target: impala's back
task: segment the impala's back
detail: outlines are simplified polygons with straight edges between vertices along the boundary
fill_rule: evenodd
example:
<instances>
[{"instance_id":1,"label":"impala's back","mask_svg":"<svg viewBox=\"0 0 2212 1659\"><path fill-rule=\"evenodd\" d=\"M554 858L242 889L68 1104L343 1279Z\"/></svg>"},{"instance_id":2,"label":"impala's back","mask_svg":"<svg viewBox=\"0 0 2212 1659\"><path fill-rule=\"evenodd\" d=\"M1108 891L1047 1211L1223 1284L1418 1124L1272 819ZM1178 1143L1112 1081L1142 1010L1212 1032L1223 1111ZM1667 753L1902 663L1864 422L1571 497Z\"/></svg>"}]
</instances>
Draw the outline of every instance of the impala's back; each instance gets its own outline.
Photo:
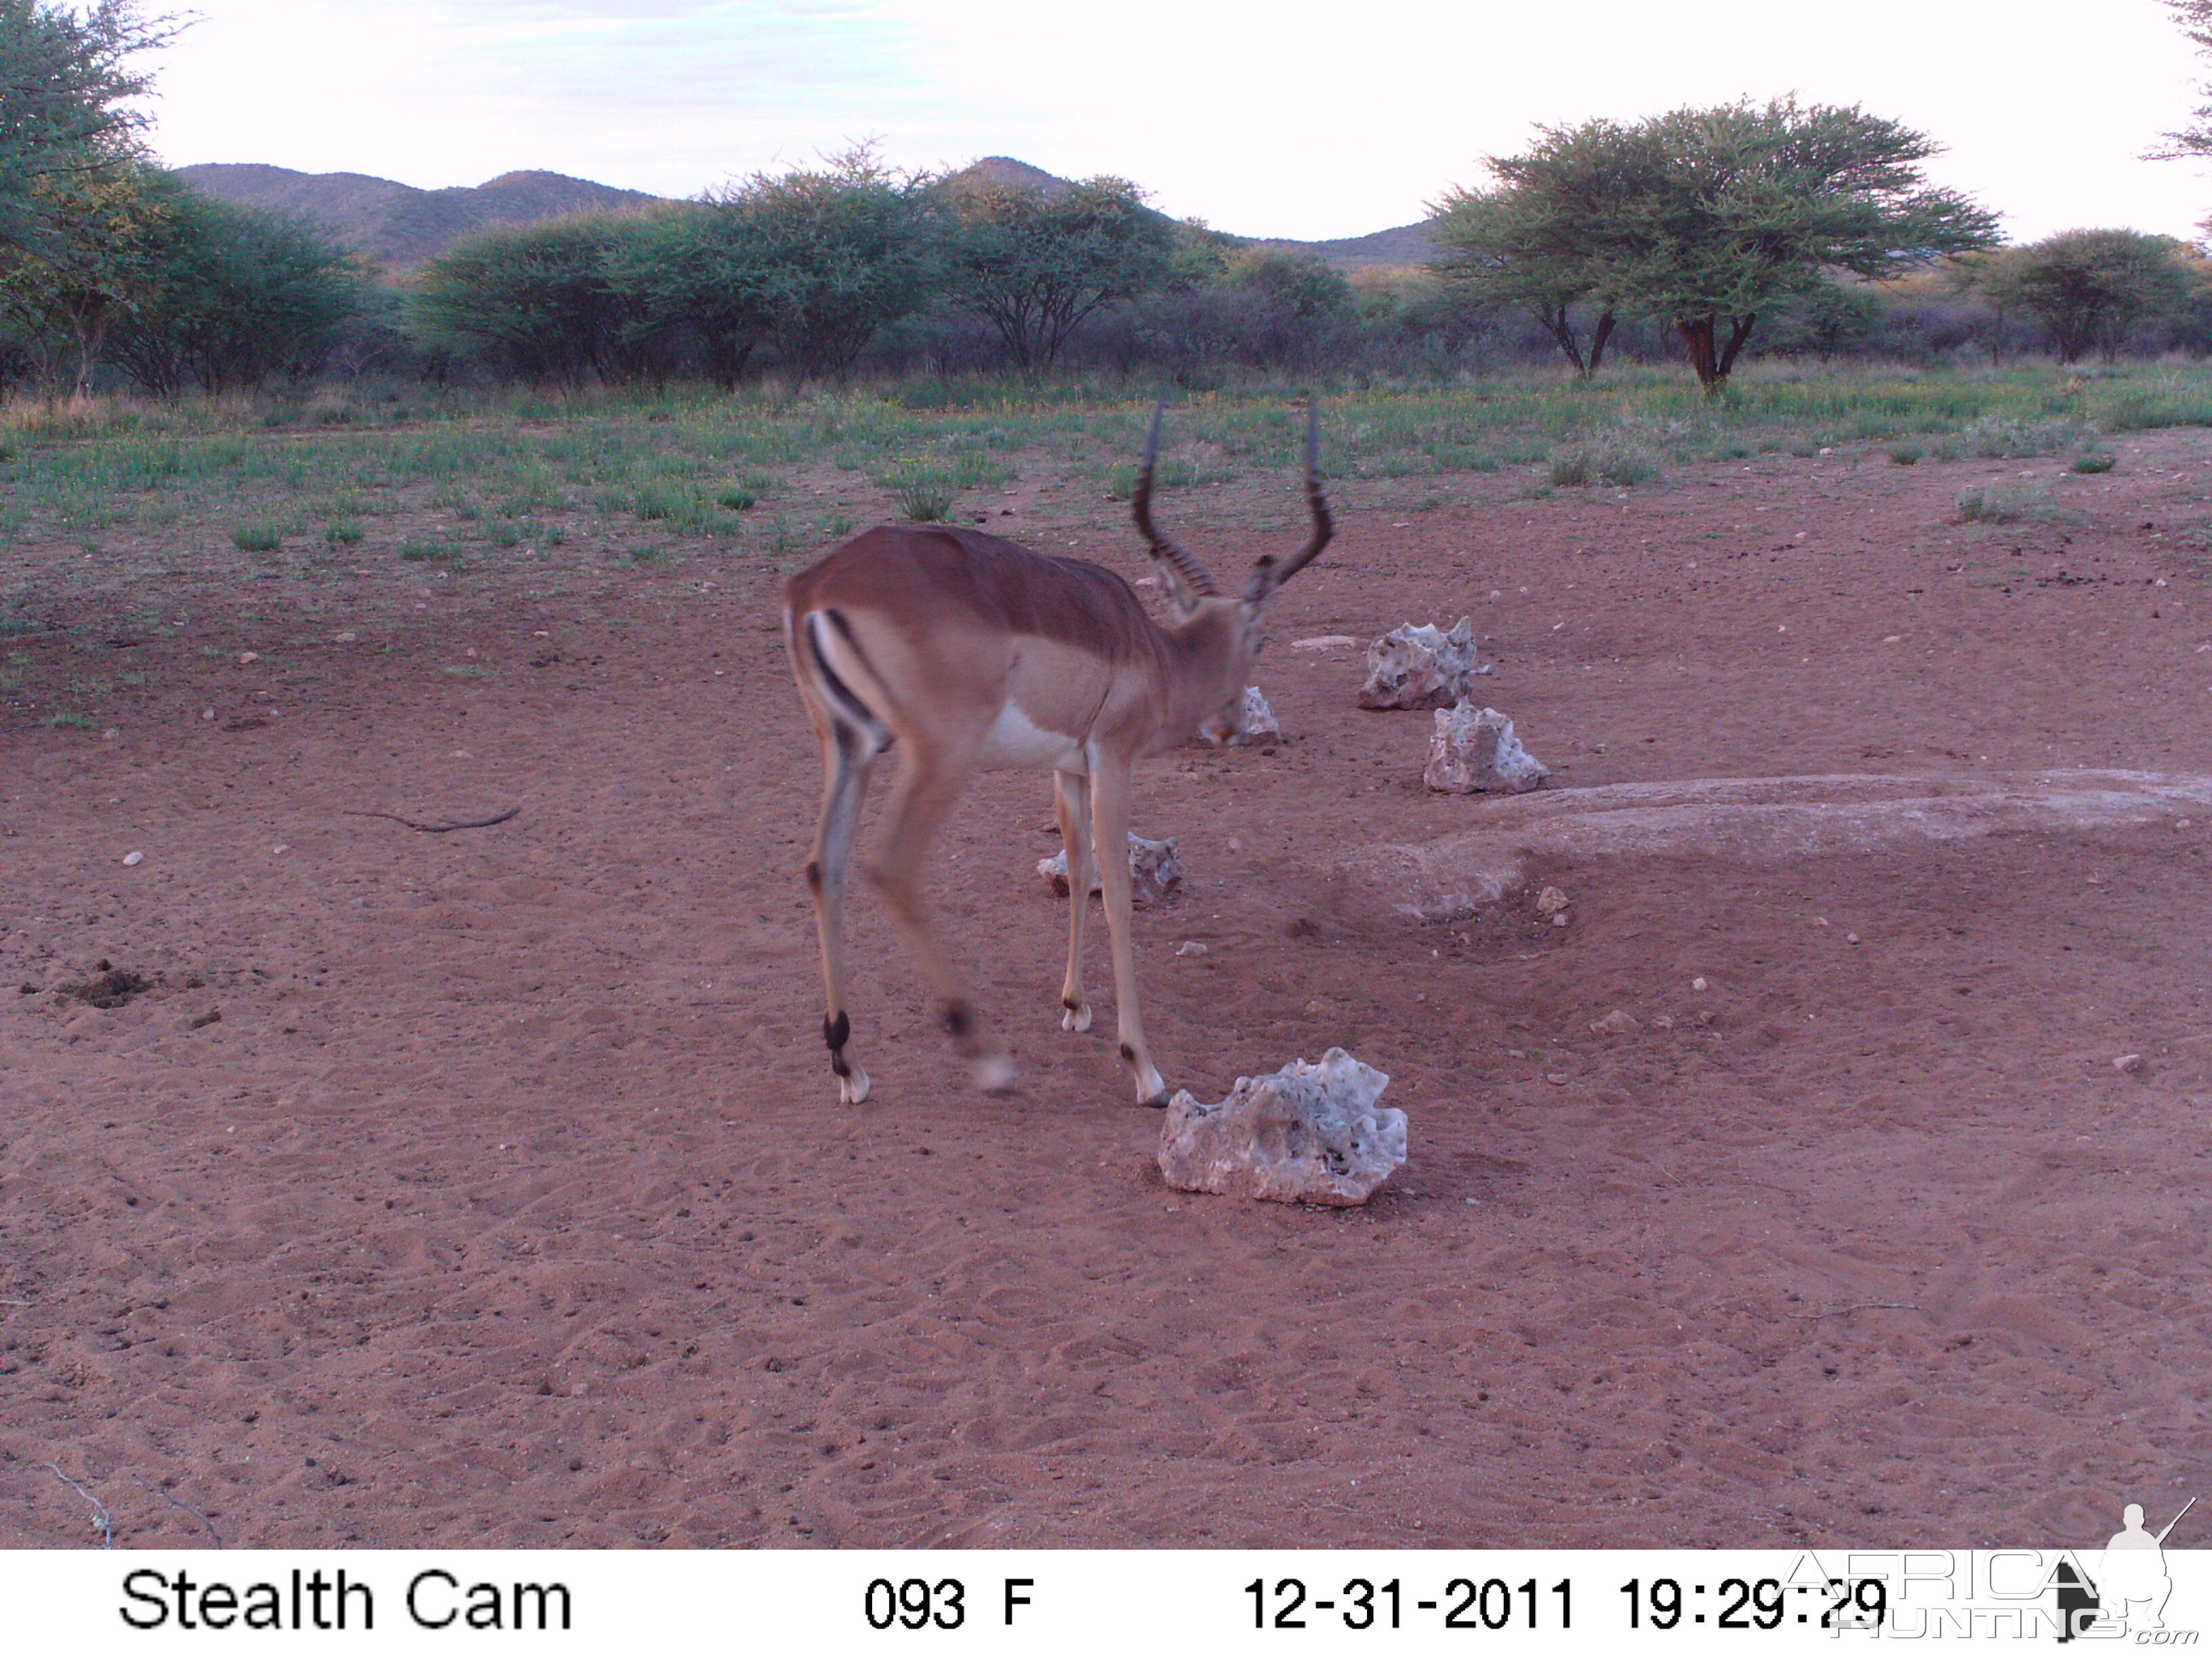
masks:
<instances>
[{"instance_id":1,"label":"impala's back","mask_svg":"<svg viewBox=\"0 0 2212 1659\"><path fill-rule=\"evenodd\" d=\"M894 733L919 733L972 749L974 763L1086 771L1081 752L1092 738L1117 738L1132 721L1150 718L1178 654L1127 584L1112 572L1085 561L1039 555L999 538L957 528L882 526L857 537L786 583L786 623L801 686L812 681L832 708L848 697Z\"/></svg>"}]
</instances>

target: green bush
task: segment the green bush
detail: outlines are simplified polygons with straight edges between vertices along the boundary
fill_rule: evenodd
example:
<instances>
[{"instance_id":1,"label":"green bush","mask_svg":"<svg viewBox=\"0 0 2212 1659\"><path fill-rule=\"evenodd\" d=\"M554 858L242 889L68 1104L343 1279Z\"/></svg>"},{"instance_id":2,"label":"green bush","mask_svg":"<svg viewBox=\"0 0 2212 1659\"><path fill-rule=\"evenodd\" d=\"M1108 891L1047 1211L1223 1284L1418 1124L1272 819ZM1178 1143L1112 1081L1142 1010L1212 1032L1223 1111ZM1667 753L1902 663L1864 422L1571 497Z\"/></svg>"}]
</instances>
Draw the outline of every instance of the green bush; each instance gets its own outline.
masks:
<instances>
[{"instance_id":1,"label":"green bush","mask_svg":"<svg viewBox=\"0 0 2212 1659\"><path fill-rule=\"evenodd\" d=\"M2148 321L2179 313L2188 302L2191 273L2184 246L2172 239L2127 229L2068 230L2027 246L2011 248L1971 262L1964 267L1965 285L1997 311L2032 314L2048 330L2062 364L2073 364L2094 346L2111 351L2132 331Z\"/></svg>"},{"instance_id":2,"label":"green bush","mask_svg":"<svg viewBox=\"0 0 2212 1659\"><path fill-rule=\"evenodd\" d=\"M1894 465L1908 466L1917 465L1922 458L1923 452L1919 446L1908 443L1899 443L1888 447L1887 452L1889 460Z\"/></svg>"},{"instance_id":3,"label":"green bush","mask_svg":"<svg viewBox=\"0 0 2212 1659\"><path fill-rule=\"evenodd\" d=\"M661 521L680 534L710 535L726 531L702 492L690 485L672 481L653 481L640 485L635 493L634 515L641 520Z\"/></svg>"},{"instance_id":4,"label":"green bush","mask_svg":"<svg viewBox=\"0 0 2212 1659\"><path fill-rule=\"evenodd\" d=\"M1961 520L1971 522L2005 523L2054 517L2048 486L2039 483L1998 483L1972 485L1960 492L1955 501Z\"/></svg>"},{"instance_id":5,"label":"green bush","mask_svg":"<svg viewBox=\"0 0 2212 1659\"><path fill-rule=\"evenodd\" d=\"M2025 459L2058 452L2078 442L2084 434L2075 422L2065 419L2026 420L1990 415L1970 421L1960 430L1960 440L1968 453L1989 459Z\"/></svg>"},{"instance_id":6,"label":"green bush","mask_svg":"<svg viewBox=\"0 0 2212 1659\"><path fill-rule=\"evenodd\" d=\"M282 532L273 525L261 524L234 527L232 532L233 544L242 552L274 552L282 546Z\"/></svg>"},{"instance_id":7,"label":"green bush","mask_svg":"<svg viewBox=\"0 0 2212 1659\"><path fill-rule=\"evenodd\" d=\"M1549 481L1557 487L1582 487L1601 482L1624 487L1654 482L1662 475L1656 454L1647 444L1625 434L1609 434L1577 445L1553 456L1549 467Z\"/></svg>"},{"instance_id":8,"label":"green bush","mask_svg":"<svg viewBox=\"0 0 2212 1659\"><path fill-rule=\"evenodd\" d=\"M431 348L473 357L502 376L576 387L594 378L605 381L635 380L666 372L668 337L674 319L652 315L639 293L618 276L631 245L646 234L645 221L620 216L579 214L522 227L484 231L456 242L424 265L410 294L416 331Z\"/></svg>"},{"instance_id":9,"label":"green bush","mask_svg":"<svg viewBox=\"0 0 2212 1659\"><path fill-rule=\"evenodd\" d=\"M941 467L922 464L906 464L894 469L881 480L897 504L902 519L922 523L941 521L947 518L959 483L957 473Z\"/></svg>"},{"instance_id":10,"label":"green bush","mask_svg":"<svg viewBox=\"0 0 2212 1659\"><path fill-rule=\"evenodd\" d=\"M2077 456L2071 464L2070 470L2074 472L2082 474L2100 474L2111 471L2116 465L2116 457L2110 453L2087 453Z\"/></svg>"},{"instance_id":11,"label":"green bush","mask_svg":"<svg viewBox=\"0 0 2212 1659\"><path fill-rule=\"evenodd\" d=\"M229 203L193 191L173 175L159 174L150 185L162 210L150 236L142 286L131 304L118 308L102 347L105 356L155 396L173 397L191 384L210 392L258 388L276 380L296 383L324 368L346 335L374 311L372 290L353 257L335 238L303 218ZM291 412L273 407L263 417L271 427L289 423ZM335 406L325 402L313 411L316 420L330 424Z\"/></svg>"},{"instance_id":12,"label":"green bush","mask_svg":"<svg viewBox=\"0 0 2212 1659\"><path fill-rule=\"evenodd\" d=\"M2106 405L2099 422L2106 433L2164 428L2185 424L2212 425L2212 398L2176 384L2129 389L2120 392Z\"/></svg>"}]
</instances>

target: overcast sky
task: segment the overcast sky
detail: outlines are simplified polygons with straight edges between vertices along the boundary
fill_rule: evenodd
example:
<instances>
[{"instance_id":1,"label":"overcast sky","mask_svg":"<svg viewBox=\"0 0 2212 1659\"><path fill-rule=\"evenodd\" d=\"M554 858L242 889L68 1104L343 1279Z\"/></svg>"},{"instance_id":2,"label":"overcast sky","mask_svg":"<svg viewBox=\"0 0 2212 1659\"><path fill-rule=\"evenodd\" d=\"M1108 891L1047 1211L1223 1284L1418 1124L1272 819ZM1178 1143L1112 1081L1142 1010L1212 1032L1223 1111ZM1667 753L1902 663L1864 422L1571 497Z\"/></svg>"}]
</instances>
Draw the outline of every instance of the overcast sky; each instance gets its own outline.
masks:
<instances>
[{"instance_id":1,"label":"overcast sky","mask_svg":"<svg viewBox=\"0 0 2212 1659\"><path fill-rule=\"evenodd\" d=\"M1148 189L1160 209L1241 234L1322 240L1409 222L1451 184L1483 182L1482 156L1525 149L1535 127L1795 93L1806 102L1853 103L1929 133L1946 148L1929 174L1997 210L2015 240L2075 227L2123 226L2188 236L2212 209L2212 169L2137 158L2190 116L2207 73L2159 0L1875 0L1823 7L1778 0L1705 0L1692 9L1626 0L1559 3L1356 0L1322 8L1297 0L1115 0L1083 9L1029 0L183 0L199 19L160 56L155 146L167 163L249 162L378 175L425 187L477 184L508 171L538 167L673 197L803 161L873 136L893 162L932 168L1007 154L1066 177L1121 174Z\"/></svg>"}]
</instances>

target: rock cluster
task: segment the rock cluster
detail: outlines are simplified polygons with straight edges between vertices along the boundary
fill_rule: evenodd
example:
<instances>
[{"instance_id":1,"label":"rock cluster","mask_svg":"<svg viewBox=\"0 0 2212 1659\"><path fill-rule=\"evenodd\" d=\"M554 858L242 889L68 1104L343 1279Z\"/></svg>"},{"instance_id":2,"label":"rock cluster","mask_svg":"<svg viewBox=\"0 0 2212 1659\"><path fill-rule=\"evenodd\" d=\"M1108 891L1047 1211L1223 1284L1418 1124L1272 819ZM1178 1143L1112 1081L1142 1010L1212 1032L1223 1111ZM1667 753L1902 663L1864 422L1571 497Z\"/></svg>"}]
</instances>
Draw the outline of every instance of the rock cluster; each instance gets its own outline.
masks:
<instances>
[{"instance_id":1,"label":"rock cluster","mask_svg":"<svg viewBox=\"0 0 2212 1659\"><path fill-rule=\"evenodd\" d=\"M1337 1206L1361 1204L1407 1158L1407 1121L1402 1110L1376 1105L1389 1078L1334 1047L1315 1065L1297 1060L1276 1073L1256 1078L1240 1078L1226 1100L1209 1106L1179 1091L1170 1103L1157 1157L1166 1183L1179 1189Z\"/></svg>"},{"instance_id":2,"label":"rock cluster","mask_svg":"<svg viewBox=\"0 0 2212 1659\"><path fill-rule=\"evenodd\" d=\"M1127 836L1133 907L1142 908L1166 901L1178 892L1185 880L1175 837L1151 841L1131 831ZM1066 849L1038 862L1036 872L1056 896L1067 896L1071 890ZM1100 890L1095 878L1090 890L1094 894Z\"/></svg>"},{"instance_id":3,"label":"rock cluster","mask_svg":"<svg viewBox=\"0 0 2212 1659\"><path fill-rule=\"evenodd\" d=\"M1490 672L1487 665L1479 664L1470 618L1462 617L1448 633L1431 624L1406 624L1374 641L1367 648L1368 678L1357 696L1358 706L1370 708L1445 708L1468 696L1473 678Z\"/></svg>"},{"instance_id":4,"label":"rock cluster","mask_svg":"<svg viewBox=\"0 0 2212 1659\"><path fill-rule=\"evenodd\" d=\"M1523 792L1540 786L1549 769L1527 753L1517 740L1511 719L1488 707L1476 708L1462 699L1451 708L1436 709L1429 756L1422 777L1430 789L1445 793Z\"/></svg>"}]
</instances>

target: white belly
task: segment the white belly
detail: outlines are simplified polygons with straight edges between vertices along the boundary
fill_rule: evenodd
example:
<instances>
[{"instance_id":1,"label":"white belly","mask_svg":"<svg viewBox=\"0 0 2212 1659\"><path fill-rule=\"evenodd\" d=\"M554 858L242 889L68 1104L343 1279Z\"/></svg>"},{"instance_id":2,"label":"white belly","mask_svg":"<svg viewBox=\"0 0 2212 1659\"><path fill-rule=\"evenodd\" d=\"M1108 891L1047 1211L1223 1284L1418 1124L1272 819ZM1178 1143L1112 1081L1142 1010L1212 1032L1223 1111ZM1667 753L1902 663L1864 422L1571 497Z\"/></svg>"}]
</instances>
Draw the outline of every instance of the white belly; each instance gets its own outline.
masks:
<instances>
[{"instance_id":1,"label":"white belly","mask_svg":"<svg viewBox=\"0 0 2212 1659\"><path fill-rule=\"evenodd\" d=\"M1040 727L1030 720L1016 702L1004 703L986 735L980 759L985 766L1060 770L1087 775L1089 769L1083 742L1079 738Z\"/></svg>"}]
</instances>

